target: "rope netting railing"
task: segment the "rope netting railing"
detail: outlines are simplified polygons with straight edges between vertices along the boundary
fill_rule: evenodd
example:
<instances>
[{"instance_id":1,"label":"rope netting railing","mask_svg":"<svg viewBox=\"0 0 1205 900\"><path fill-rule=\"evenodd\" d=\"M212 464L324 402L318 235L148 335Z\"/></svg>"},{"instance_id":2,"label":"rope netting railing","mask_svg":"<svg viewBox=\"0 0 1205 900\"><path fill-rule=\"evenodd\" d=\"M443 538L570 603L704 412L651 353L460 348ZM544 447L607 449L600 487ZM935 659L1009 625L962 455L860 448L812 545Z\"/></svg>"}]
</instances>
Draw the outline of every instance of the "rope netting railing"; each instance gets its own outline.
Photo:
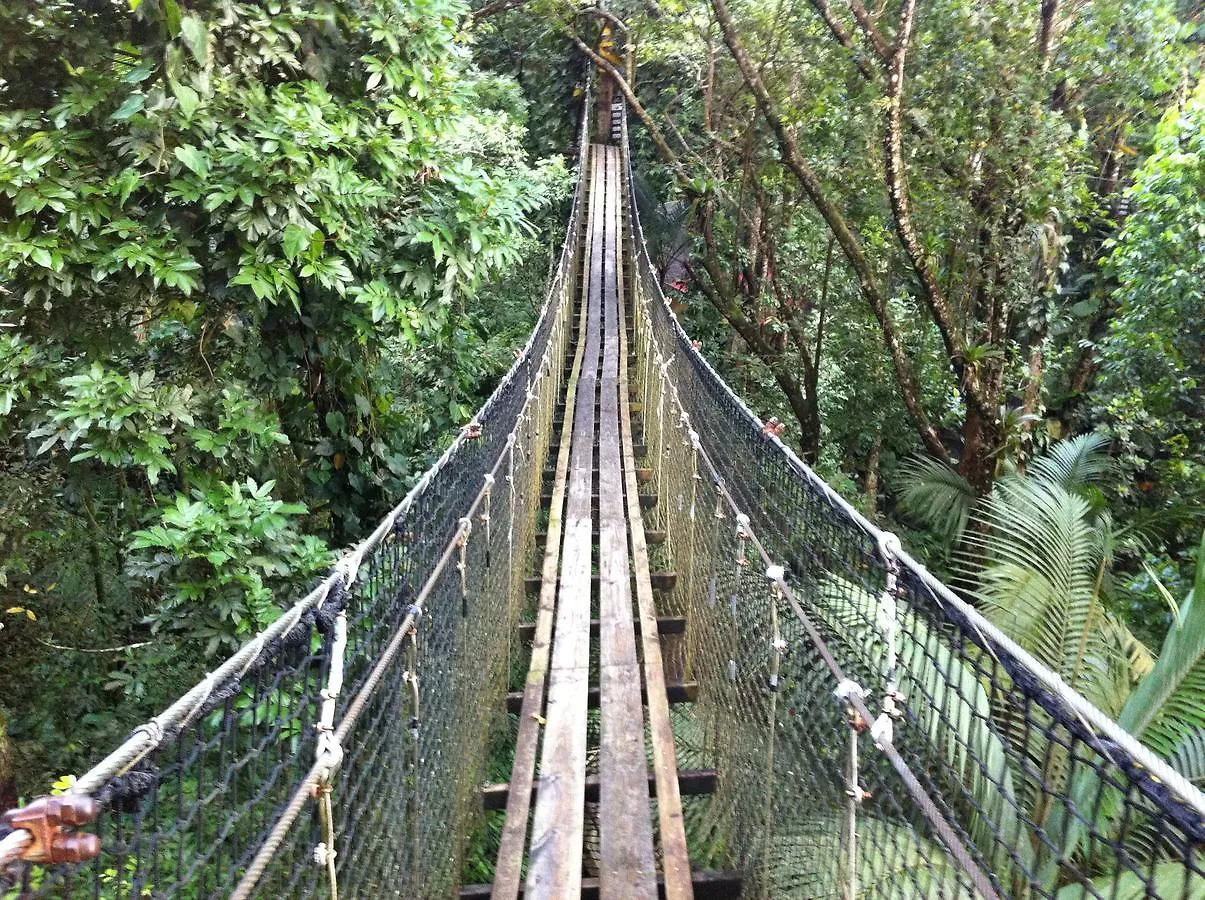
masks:
<instances>
[{"instance_id":1,"label":"rope netting railing","mask_svg":"<svg viewBox=\"0 0 1205 900\"><path fill-rule=\"evenodd\" d=\"M524 560L539 524L541 477L564 377L562 362L572 335L573 278L583 206L580 171L563 250L538 322L525 348L479 413L403 501L310 594L75 783L66 801L100 808L95 822L78 830L100 837L100 853L93 861L46 866L15 862L35 838L37 827L0 832L0 895L113 898L250 896L447 897L460 880L465 836L481 810L478 794L491 736L500 726L513 632L524 597ZM590 101L587 95L579 140L586 142Z\"/></svg>"},{"instance_id":2,"label":"rope netting railing","mask_svg":"<svg viewBox=\"0 0 1205 900\"><path fill-rule=\"evenodd\" d=\"M678 572L678 588L660 611L688 616L687 632L666 659L670 677L698 681L697 703L675 709L680 766L718 769L719 792L699 809L686 808L694 864L742 871L745 896L783 898L1140 898L1205 898L1205 796L1001 633L828 487L747 409L695 348L671 311L644 242L631 184L637 383L642 391L645 439L661 498L651 526L667 531L666 564Z\"/></svg>"}]
</instances>

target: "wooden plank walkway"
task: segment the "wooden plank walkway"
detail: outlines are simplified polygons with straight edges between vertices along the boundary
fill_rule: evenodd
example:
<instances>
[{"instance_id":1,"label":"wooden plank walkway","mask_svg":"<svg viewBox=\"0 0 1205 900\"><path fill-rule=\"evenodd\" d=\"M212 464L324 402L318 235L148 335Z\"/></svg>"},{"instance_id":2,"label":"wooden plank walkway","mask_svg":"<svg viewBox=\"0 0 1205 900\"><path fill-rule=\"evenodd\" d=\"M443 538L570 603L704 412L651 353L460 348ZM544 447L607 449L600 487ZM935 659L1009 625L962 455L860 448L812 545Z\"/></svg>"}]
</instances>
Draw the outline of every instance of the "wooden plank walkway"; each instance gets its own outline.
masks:
<instances>
[{"instance_id":1,"label":"wooden plank walkway","mask_svg":"<svg viewBox=\"0 0 1205 900\"><path fill-rule=\"evenodd\" d=\"M643 716L640 694L640 665L636 649L629 578L628 531L620 448L619 407L619 358L624 326L620 317L619 288L620 182L617 148L604 147L604 265L601 298L606 325L599 407L599 558L600 716L600 897L605 900L656 896L656 876L650 818Z\"/></svg>"},{"instance_id":2,"label":"wooden plank walkway","mask_svg":"<svg viewBox=\"0 0 1205 900\"><path fill-rule=\"evenodd\" d=\"M508 708L520 712L511 782L483 789L484 808L507 808L493 885L465 887L460 896L490 896L499 900L596 896L608 900L666 897L670 900L689 900L701 884L703 896L735 896L740 879L691 871L682 814L682 794L714 791L718 772L678 773L669 703L693 700L693 685L665 683L660 647L661 633L680 633L689 626L685 620L658 620L653 589L673 590L677 578L672 572L651 573L642 513L656 497L646 487L652 470L638 467L629 390L624 285L626 198L622 161L616 146L594 144L585 152L588 167L586 227L580 250L579 334L565 396L565 414L545 495L548 523L539 579L527 579L539 598L535 622L520 629L519 638L532 640L531 665L522 693L508 696ZM589 708L598 707L598 746L589 747ZM586 802L597 803L597 843L586 823ZM588 760L597 754L598 774L588 775ZM591 685L592 659L597 659L597 684Z\"/></svg>"}]
</instances>

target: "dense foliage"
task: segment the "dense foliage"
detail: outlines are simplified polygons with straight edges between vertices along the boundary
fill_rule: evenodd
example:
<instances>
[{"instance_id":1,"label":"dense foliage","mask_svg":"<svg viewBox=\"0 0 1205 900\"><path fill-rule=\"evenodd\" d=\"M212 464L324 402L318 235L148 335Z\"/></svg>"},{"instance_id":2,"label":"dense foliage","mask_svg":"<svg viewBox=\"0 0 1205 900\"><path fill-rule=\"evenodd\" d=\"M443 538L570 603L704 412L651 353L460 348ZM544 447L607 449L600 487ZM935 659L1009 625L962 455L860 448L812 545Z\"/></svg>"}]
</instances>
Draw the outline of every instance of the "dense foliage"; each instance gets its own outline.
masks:
<instances>
[{"instance_id":1,"label":"dense foliage","mask_svg":"<svg viewBox=\"0 0 1205 900\"><path fill-rule=\"evenodd\" d=\"M0 806L89 757L196 677L211 658L270 622L292 595L406 490L449 432L467 420L532 323L548 258L539 228L568 183L561 160L532 165L524 148L526 110L514 81L479 71L459 33L467 8L455 0L279 2L132 0L127 3L27 0L0 8L0 590L0 673L11 763L0 758Z\"/></svg>"},{"instance_id":2,"label":"dense foliage","mask_svg":"<svg viewBox=\"0 0 1205 900\"><path fill-rule=\"evenodd\" d=\"M1061 439L1088 432L1104 435L1120 469L1099 490L1112 517L1141 536L1118 552L1113 608L1149 642L1158 643L1170 619L1158 583L1182 598L1189 589L1205 504L1201 445L1205 236L1202 232L1201 58L1197 7L1169 0L1062 3L800 0L766 4L708 0L613 6L631 27L639 65L635 84L626 85L645 182L643 217L679 311L734 385L764 414L784 420L788 437L832 483L899 528L941 568L949 563L958 533L916 513L915 469L928 472L929 501L963 510ZM590 18L536 1L507 16L560 30L588 54Z\"/></svg>"},{"instance_id":3,"label":"dense foliage","mask_svg":"<svg viewBox=\"0 0 1205 900\"><path fill-rule=\"evenodd\" d=\"M11 770L26 782L72 768L140 712L177 693L203 662L273 618L283 600L403 492L448 432L464 422L529 326L548 259L539 226L556 222L566 180L556 156L570 149L581 65L597 38L598 17L550 0L495 0L470 13L459 0L127 0L24 0L0 7L0 580L0 682L10 686L1 707L0 806ZM677 309L727 377L835 485L896 530L1058 670L1067 660L1042 623L1080 616L1084 640L1108 646L1095 673L1071 666L1066 677L1122 717L1146 676L1180 651L1197 666L1192 590L1204 508L1205 102L1197 5L1172 0L863 2L859 0L611 3L631 27L639 70L629 94L644 223ZM1171 756L1197 746L1182 734L1159 749ZM1058 474L1058 459L1088 467Z\"/></svg>"},{"instance_id":4,"label":"dense foliage","mask_svg":"<svg viewBox=\"0 0 1205 900\"><path fill-rule=\"evenodd\" d=\"M782 419L787 437L828 480L904 537L1004 630L1198 783L1205 713L1195 692L1205 661L1205 622L1196 612L1205 501L1205 341L1205 155L1199 5L1160 0L1094 2L783 0L675 0L610 6L630 26L639 65L634 82L620 84L633 114L642 220L675 307L723 373L763 416ZM591 19L562 5L536 1L507 16L562 34L590 56ZM1046 823L1071 849L1081 837L1064 823Z\"/></svg>"}]
</instances>

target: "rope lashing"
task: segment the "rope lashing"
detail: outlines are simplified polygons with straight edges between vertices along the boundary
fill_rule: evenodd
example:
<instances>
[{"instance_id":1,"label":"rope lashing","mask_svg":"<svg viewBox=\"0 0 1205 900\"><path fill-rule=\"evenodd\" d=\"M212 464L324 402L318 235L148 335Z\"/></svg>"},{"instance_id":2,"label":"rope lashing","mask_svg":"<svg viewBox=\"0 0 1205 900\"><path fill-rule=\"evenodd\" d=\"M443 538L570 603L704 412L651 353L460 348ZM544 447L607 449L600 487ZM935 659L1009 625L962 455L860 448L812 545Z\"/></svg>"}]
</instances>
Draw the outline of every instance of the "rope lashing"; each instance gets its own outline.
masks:
<instances>
[{"instance_id":1,"label":"rope lashing","mask_svg":"<svg viewBox=\"0 0 1205 900\"><path fill-rule=\"evenodd\" d=\"M492 491L496 481L495 476L489 472L484 475L483 509L479 516L479 521L484 525L486 538L485 547L485 568L490 568L490 549L491 545L490 538L491 534L490 521L491 499Z\"/></svg>"},{"instance_id":2,"label":"rope lashing","mask_svg":"<svg viewBox=\"0 0 1205 900\"><path fill-rule=\"evenodd\" d=\"M779 686L779 674L782 656L787 646L781 635L778 616L778 604L782 597L782 587L785 576L785 568L779 565L769 565L764 574L770 585L771 595L770 610L772 635L769 680L770 699L768 725L769 732L766 759L766 789L763 804L763 847L762 898L770 898L770 879L773 824L774 765L777 729L777 705ZM749 520L745 517L745 525Z\"/></svg>"},{"instance_id":3,"label":"rope lashing","mask_svg":"<svg viewBox=\"0 0 1205 900\"><path fill-rule=\"evenodd\" d=\"M403 677L403 683L409 685L411 692L411 713L407 726L412 740L417 743L419 731L420 717L420 691L417 659L418 653L418 626L424 610L414 604L406 609L406 614L413 617L410 627L406 635L407 647L407 665Z\"/></svg>"},{"instance_id":4,"label":"rope lashing","mask_svg":"<svg viewBox=\"0 0 1205 900\"><path fill-rule=\"evenodd\" d=\"M338 900L335 837L332 794L334 776L344 757L344 751L334 732L334 717L338 698L342 690L344 678L344 664L347 641L347 626L346 613L341 610L335 618L327 683L320 693L322 700L319 722L316 727L317 735L315 754L316 762L321 768L315 791L322 823L324 840L316 846L313 855L315 863L325 868L329 884L331 900Z\"/></svg>"},{"instance_id":5,"label":"rope lashing","mask_svg":"<svg viewBox=\"0 0 1205 900\"><path fill-rule=\"evenodd\" d=\"M515 458L514 450L516 435L513 430L507 437L508 471L506 478L509 494L509 509L507 535L508 571L513 573L515 569L514 562L514 540L516 505Z\"/></svg>"},{"instance_id":6,"label":"rope lashing","mask_svg":"<svg viewBox=\"0 0 1205 900\"><path fill-rule=\"evenodd\" d=\"M737 543L733 591L729 599L732 614L735 618L737 612L738 598L742 573L748 566L747 549L751 536L749 515L740 512L736 516L736 527L735 531Z\"/></svg>"},{"instance_id":7,"label":"rope lashing","mask_svg":"<svg viewBox=\"0 0 1205 900\"><path fill-rule=\"evenodd\" d=\"M780 565L772 565L766 568L765 576L771 587L771 602L770 607L772 630L769 688L771 692L779 692L779 674L782 660L788 645L781 633L778 612L778 604L783 599L782 586L785 580L785 568Z\"/></svg>"},{"instance_id":8,"label":"rope lashing","mask_svg":"<svg viewBox=\"0 0 1205 900\"><path fill-rule=\"evenodd\" d=\"M462 603L462 617L467 617L468 613L467 559L467 549L473 526L472 519L467 517L461 517L459 521L460 536L457 543L459 558L456 567L459 573L460 587Z\"/></svg>"},{"instance_id":9,"label":"rope lashing","mask_svg":"<svg viewBox=\"0 0 1205 900\"><path fill-rule=\"evenodd\" d=\"M418 667L418 628L423 611L419 605L412 605L407 608L406 615L411 618L411 624L403 638L406 646L406 667L402 677L403 685L410 687L410 714L407 724L410 747L409 756L403 755L403 762L408 774L408 780L411 785L416 784L420 754L419 738L420 734L420 687ZM414 806L418 801L416 792L412 790L406 794L406 820L414 860L418 860L420 835L415 823L418 817L414 813Z\"/></svg>"},{"instance_id":10,"label":"rope lashing","mask_svg":"<svg viewBox=\"0 0 1205 900\"><path fill-rule=\"evenodd\" d=\"M691 450L691 498L689 510L690 521L696 520L697 489L702 477L699 471L699 457L701 449L701 441L698 433L690 428L689 433L689 443Z\"/></svg>"},{"instance_id":11,"label":"rope lashing","mask_svg":"<svg viewBox=\"0 0 1205 900\"><path fill-rule=\"evenodd\" d=\"M880 597L876 615L876 627L882 636L887 649L886 683L881 712L871 727L871 736L876 746L880 748L893 741L893 722L903 716L898 704L905 699L898 689L899 642L900 629L897 600L900 565L897 556L902 547L898 538L892 533L883 533L879 539L878 548L886 567L885 587Z\"/></svg>"},{"instance_id":12,"label":"rope lashing","mask_svg":"<svg viewBox=\"0 0 1205 900\"><path fill-rule=\"evenodd\" d=\"M853 701L865 702L865 694L860 685L849 679L843 679L833 693L843 705L849 727L846 795L847 801L845 830L847 839L847 864L846 900L855 900L857 895L857 812L862 802L870 796L861 786L859 774L858 735L866 729L866 723Z\"/></svg>"}]
</instances>

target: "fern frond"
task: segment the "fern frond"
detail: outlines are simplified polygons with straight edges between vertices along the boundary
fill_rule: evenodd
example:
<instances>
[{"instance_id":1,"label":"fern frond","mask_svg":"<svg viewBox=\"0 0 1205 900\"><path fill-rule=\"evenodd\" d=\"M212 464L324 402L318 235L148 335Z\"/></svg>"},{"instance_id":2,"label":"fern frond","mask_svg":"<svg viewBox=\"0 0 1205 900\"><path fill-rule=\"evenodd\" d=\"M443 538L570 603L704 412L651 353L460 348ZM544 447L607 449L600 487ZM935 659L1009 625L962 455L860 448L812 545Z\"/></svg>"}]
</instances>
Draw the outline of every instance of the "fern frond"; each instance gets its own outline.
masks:
<instances>
[{"instance_id":1,"label":"fern frond","mask_svg":"<svg viewBox=\"0 0 1205 900\"><path fill-rule=\"evenodd\" d=\"M1099 481L1113 470L1113 462L1107 452L1111 439L1103 434L1091 433L1076 436L1056 443L1040 456L1031 461L1028 468L1029 476L1074 491Z\"/></svg>"},{"instance_id":2,"label":"fern frond","mask_svg":"<svg viewBox=\"0 0 1205 900\"><path fill-rule=\"evenodd\" d=\"M951 545L956 544L964 533L974 501L974 494L965 478L939 460L919 456L908 459L901 464L896 477L897 493L902 511L920 521Z\"/></svg>"}]
</instances>

